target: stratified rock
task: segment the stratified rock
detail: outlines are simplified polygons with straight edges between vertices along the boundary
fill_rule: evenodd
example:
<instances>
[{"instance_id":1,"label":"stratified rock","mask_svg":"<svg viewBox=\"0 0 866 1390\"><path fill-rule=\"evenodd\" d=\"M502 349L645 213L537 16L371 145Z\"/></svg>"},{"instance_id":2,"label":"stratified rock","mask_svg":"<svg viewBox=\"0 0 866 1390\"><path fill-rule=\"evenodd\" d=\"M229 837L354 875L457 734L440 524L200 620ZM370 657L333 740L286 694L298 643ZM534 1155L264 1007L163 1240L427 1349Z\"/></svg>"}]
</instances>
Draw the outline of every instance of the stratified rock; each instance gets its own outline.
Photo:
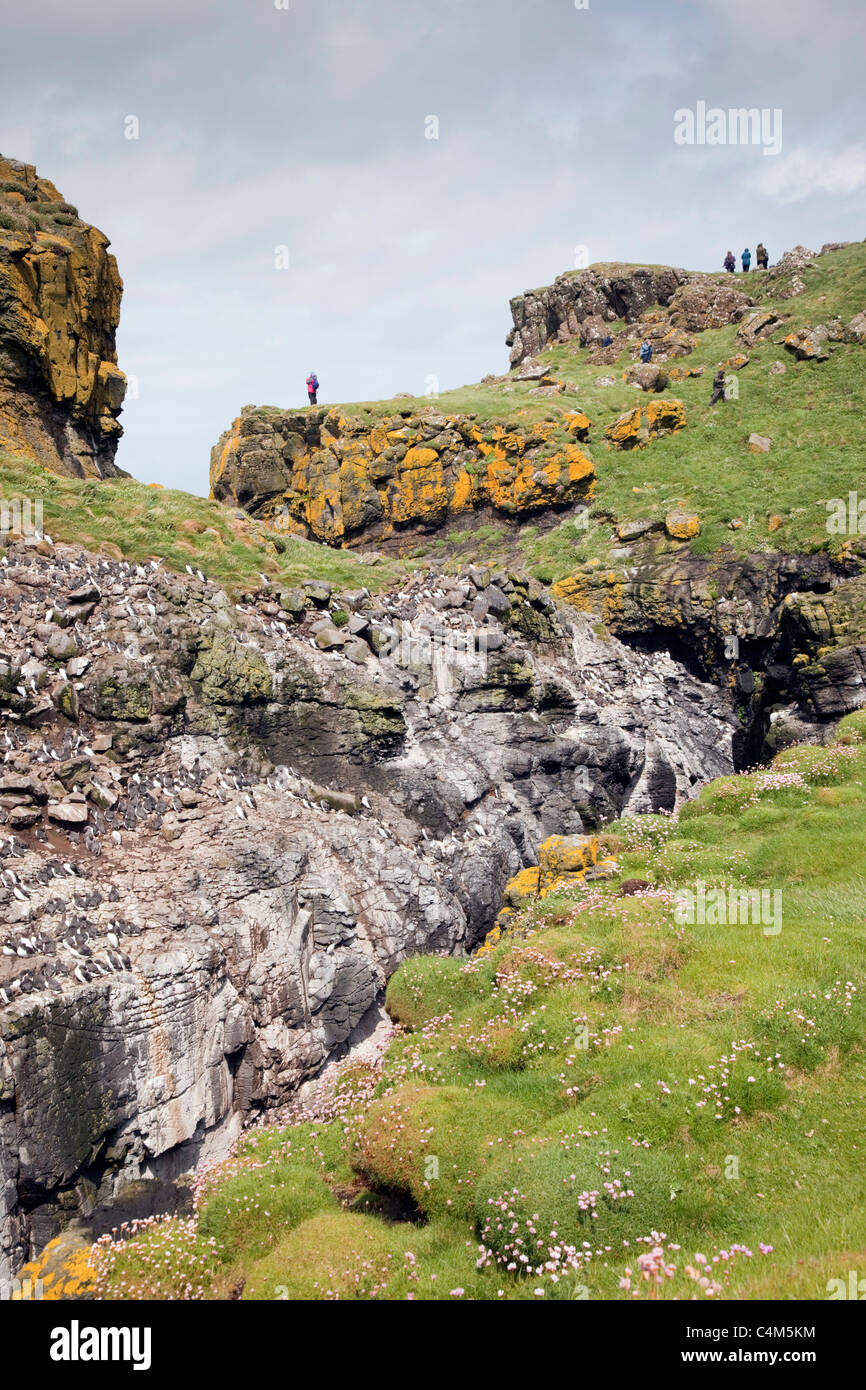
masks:
<instances>
[{"instance_id":1,"label":"stratified rock","mask_svg":"<svg viewBox=\"0 0 866 1390\"><path fill-rule=\"evenodd\" d=\"M102 477L115 475L114 455L122 430L118 420L125 392L125 378L117 366L115 339L122 289L115 259L108 251L109 241L100 231L82 221L49 180L37 177L34 167L0 155L0 449L31 458L55 472L71 476Z\"/></svg>"},{"instance_id":2,"label":"stratified rock","mask_svg":"<svg viewBox=\"0 0 866 1390\"><path fill-rule=\"evenodd\" d=\"M743 320L737 332L737 339L742 342L748 347L752 347L759 341L769 336L781 326L783 321L779 315L771 311L756 311Z\"/></svg>"},{"instance_id":3,"label":"stratified rock","mask_svg":"<svg viewBox=\"0 0 866 1390\"><path fill-rule=\"evenodd\" d=\"M755 302L751 296L733 285L727 280L720 282L709 276L691 274L684 285L677 290L670 307L670 317L673 324L692 333L723 327L740 320L746 311Z\"/></svg>"},{"instance_id":4,"label":"stratified rock","mask_svg":"<svg viewBox=\"0 0 866 1390\"><path fill-rule=\"evenodd\" d=\"M418 573L363 606L361 589L326 599L346 606L345 647L321 651L315 639L331 622L313 603L289 626L267 590L236 607L215 587L152 565L144 571L63 544L48 558L14 541L0 590L0 719L5 737L0 799L0 859L17 877L0 885L0 1048L0 1282L73 1217L85 1223L93 1203L112 1204L128 1184L145 1176L159 1184L223 1154L251 1113L284 1102L348 1041L401 961L422 951L462 953L480 943L497 918L505 886L553 835L580 836L624 810L674 809L708 777L731 772L735 723L722 696L661 654L635 651L595 635L593 618L558 606L525 575L475 567L458 577ZM33 727L42 696L16 676L44 665L48 607L98 577L101 621L80 625L79 719L74 727L50 702ZM136 655L126 651L130 624L136 631Z\"/></svg>"}]
</instances>

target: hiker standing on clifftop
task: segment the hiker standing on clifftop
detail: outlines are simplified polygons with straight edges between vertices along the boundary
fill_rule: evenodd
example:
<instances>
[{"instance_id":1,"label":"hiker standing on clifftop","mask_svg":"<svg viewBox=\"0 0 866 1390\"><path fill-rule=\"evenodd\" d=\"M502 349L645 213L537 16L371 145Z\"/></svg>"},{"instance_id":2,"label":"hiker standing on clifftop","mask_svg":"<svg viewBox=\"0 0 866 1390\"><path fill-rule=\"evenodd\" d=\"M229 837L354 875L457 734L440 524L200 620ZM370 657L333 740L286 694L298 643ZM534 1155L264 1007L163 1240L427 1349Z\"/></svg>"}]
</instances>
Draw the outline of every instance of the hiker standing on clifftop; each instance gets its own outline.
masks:
<instances>
[{"instance_id":1,"label":"hiker standing on clifftop","mask_svg":"<svg viewBox=\"0 0 866 1390\"><path fill-rule=\"evenodd\" d=\"M758 268L765 270L768 268L768 253L762 242L758 244L756 251L756 259Z\"/></svg>"},{"instance_id":2,"label":"hiker standing on clifftop","mask_svg":"<svg viewBox=\"0 0 866 1390\"><path fill-rule=\"evenodd\" d=\"M723 364L719 362L717 372L713 381L713 391L709 405L713 406L719 399L725 399L725 395L726 379Z\"/></svg>"},{"instance_id":3,"label":"hiker standing on clifftop","mask_svg":"<svg viewBox=\"0 0 866 1390\"><path fill-rule=\"evenodd\" d=\"M729 250L727 253L723 263L724 269L728 272L735 273L736 269L736 262L733 253Z\"/></svg>"},{"instance_id":4,"label":"hiker standing on clifftop","mask_svg":"<svg viewBox=\"0 0 866 1390\"><path fill-rule=\"evenodd\" d=\"M751 251L747 247L742 254L742 268L744 273L748 273L750 269L751 259Z\"/></svg>"},{"instance_id":5,"label":"hiker standing on clifftop","mask_svg":"<svg viewBox=\"0 0 866 1390\"><path fill-rule=\"evenodd\" d=\"M308 395L310 405L317 405L317 394L319 387L318 379L315 372L311 371L306 379L306 384Z\"/></svg>"}]
</instances>

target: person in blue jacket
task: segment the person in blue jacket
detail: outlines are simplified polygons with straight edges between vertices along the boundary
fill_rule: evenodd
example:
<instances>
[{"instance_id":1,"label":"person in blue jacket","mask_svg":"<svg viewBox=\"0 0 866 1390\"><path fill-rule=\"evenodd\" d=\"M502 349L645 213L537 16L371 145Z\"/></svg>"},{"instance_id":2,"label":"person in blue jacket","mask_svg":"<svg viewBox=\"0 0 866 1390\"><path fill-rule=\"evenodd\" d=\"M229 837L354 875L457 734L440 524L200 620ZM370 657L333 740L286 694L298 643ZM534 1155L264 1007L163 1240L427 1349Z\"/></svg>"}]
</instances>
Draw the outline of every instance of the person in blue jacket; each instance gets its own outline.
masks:
<instances>
[{"instance_id":1,"label":"person in blue jacket","mask_svg":"<svg viewBox=\"0 0 866 1390\"><path fill-rule=\"evenodd\" d=\"M748 273L750 269L751 259L751 251L747 247L742 254L742 268L744 273Z\"/></svg>"},{"instance_id":2,"label":"person in blue jacket","mask_svg":"<svg viewBox=\"0 0 866 1390\"><path fill-rule=\"evenodd\" d=\"M319 388L319 384L317 376L312 370L306 379L306 384L308 395L310 405L317 405L317 393Z\"/></svg>"},{"instance_id":3,"label":"person in blue jacket","mask_svg":"<svg viewBox=\"0 0 866 1390\"><path fill-rule=\"evenodd\" d=\"M641 345L640 352L640 361L643 363L651 363L653 348L652 344L649 339L645 339Z\"/></svg>"}]
</instances>

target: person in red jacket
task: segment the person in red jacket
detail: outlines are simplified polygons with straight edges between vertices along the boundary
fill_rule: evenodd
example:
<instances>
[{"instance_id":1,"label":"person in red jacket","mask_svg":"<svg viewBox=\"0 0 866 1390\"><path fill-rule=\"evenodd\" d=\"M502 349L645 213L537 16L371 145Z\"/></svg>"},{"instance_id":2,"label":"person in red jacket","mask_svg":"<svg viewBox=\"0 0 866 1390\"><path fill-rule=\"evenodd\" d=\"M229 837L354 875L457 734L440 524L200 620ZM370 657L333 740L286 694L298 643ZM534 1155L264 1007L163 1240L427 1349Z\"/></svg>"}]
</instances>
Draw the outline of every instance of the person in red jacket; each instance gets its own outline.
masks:
<instances>
[{"instance_id":1,"label":"person in red jacket","mask_svg":"<svg viewBox=\"0 0 866 1390\"><path fill-rule=\"evenodd\" d=\"M315 372L311 371L306 379L306 384L308 395L310 405L317 405L317 394L319 387L318 379Z\"/></svg>"}]
</instances>

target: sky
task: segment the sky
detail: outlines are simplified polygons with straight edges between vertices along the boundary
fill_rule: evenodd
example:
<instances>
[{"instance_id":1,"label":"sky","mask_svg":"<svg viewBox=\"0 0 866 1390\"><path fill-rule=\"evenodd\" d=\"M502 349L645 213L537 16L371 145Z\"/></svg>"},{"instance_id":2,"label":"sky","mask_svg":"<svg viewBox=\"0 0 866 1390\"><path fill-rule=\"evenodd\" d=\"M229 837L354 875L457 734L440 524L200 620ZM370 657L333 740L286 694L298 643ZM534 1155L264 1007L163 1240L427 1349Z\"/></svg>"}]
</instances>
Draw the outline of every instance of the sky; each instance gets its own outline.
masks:
<instances>
[{"instance_id":1,"label":"sky","mask_svg":"<svg viewBox=\"0 0 866 1390\"><path fill-rule=\"evenodd\" d=\"M765 242L774 261L786 248L866 237L866 87L862 80L866 9L861 0L496 0L44 0L7 8L3 19L0 151L32 164L110 238L125 285L118 338L119 364L132 380L116 463L142 480L207 494L210 449L245 404L305 405L305 376L315 369L325 404L452 388L508 368L509 298L583 264L614 259L717 270L726 252ZM707 111L747 107L767 113L765 142L698 143L700 102ZM695 114L694 144L677 140L689 134L683 112Z\"/></svg>"}]
</instances>

